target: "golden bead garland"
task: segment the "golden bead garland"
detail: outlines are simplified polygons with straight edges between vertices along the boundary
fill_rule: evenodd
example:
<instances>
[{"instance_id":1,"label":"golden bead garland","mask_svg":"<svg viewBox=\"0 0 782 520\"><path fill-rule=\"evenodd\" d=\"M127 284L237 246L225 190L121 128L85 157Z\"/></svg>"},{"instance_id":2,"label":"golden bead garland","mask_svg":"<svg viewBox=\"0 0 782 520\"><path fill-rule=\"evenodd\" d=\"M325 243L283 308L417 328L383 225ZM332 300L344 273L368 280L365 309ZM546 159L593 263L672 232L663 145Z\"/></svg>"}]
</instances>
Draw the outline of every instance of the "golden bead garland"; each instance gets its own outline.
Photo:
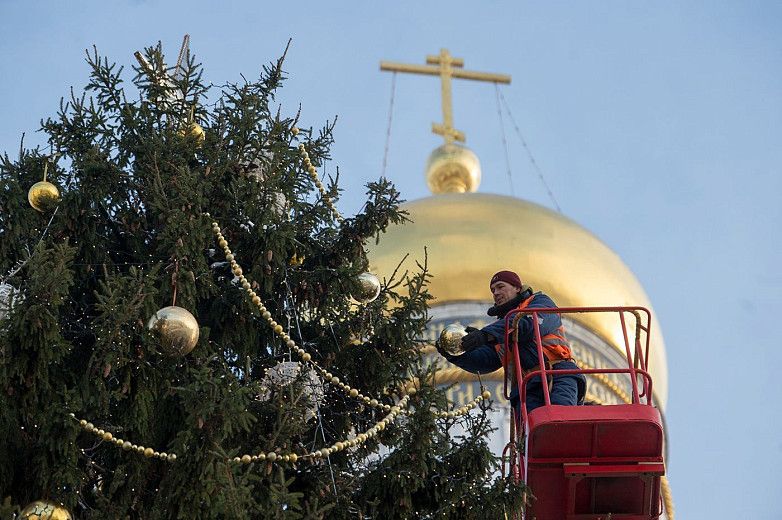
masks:
<instances>
[{"instance_id":1,"label":"golden bead garland","mask_svg":"<svg viewBox=\"0 0 782 520\"><path fill-rule=\"evenodd\" d=\"M477 397L463 406L454 410L448 411L443 410L438 412L438 416L441 418L453 418L465 415L477 406L481 401L489 399L491 394L488 390L484 390L481 395Z\"/></svg>"},{"instance_id":2,"label":"golden bead garland","mask_svg":"<svg viewBox=\"0 0 782 520\"><path fill-rule=\"evenodd\" d=\"M247 464L258 461L295 463L300 459L315 459L326 458L333 453L361 445L375 437L397 418L408 404L411 395L405 395L396 405L390 406L389 413L385 416L372 427L351 439L346 439L338 441L327 447L301 455L291 452L282 454L272 451L267 453L249 454L234 457L228 461L237 464ZM148 458L156 458L169 462L174 462L177 457L175 453L158 452L152 448L134 444L128 441L115 436L110 432L96 427L91 423L85 420L76 418L74 413L69 414L85 431L95 434L103 440L109 442L128 451L133 451Z\"/></svg>"},{"instance_id":3,"label":"golden bead garland","mask_svg":"<svg viewBox=\"0 0 782 520\"><path fill-rule=\"evenodd\" d=\"M481 401L488 400L492 394L488 390L484 390L481 395L473 399L466 404L458 408L451 410L436 410L435 414L437 418L453 418L460 417L465 415L478 406ZM407 415L413 415L415 411L407 409L402 412Z\"/></svg>"},{"instance_id":4,"label":"golden bead garland","mask_svg":"<svg viewBox=\"0 0 782 520\"><path fill-rule=\"evenodd\" d=\"M316 167L312 163L308 153L304 144L302 142L298 147L305 166L311 178L320 192L324 202L334 216L336 221L341 224L344 220L336 208L332 200L327 193L323 184L318 176ZM299 131L295 126L292 130L293 135L298 135Z\"/></svg>"},{"instance_id":5,"label":"golden bead garland","mask_svg":"<svg viewBox=\"0 0 782 520\"><path fill-rule=\"evenodd\" d=\"M148 458L157 458L164 461L170 462L174 462L177 458L176 454L172 453L160 452L149 447L132 443L117 436L108 431L96 427L90 422L84 419L78 419L72 412L68 416L75 420L82 429L99 437L104 441L109 442L126 451L133 451Z\"/></svg>"},{"instance_id":6,"label":"golden bead garland","mask_svg":"<svg viewBox=\"0 0 782 520\"><path fill-rule=\"evenodd\" d=\"M674 520L675 516L675 510L669 482L668 481L667 476L663 475L661 478L661 490L665 507L665 513L668 520Z\"/></svg>"},{"instance_id":7,"label":"golden bead garland","mask_svg":"<svg viewBox=\"0 0 782 520\"><path fill-rule=\"evenodd\" d=\"M246 454L234 457L231 461L236 464L247 464L258 461L279 462L279 461L295 463L300 459L311 459L315 460L328 457L334 453L363 444L375 437L381 431L394 421L408 403L410 396L404 396L397 404L391 408L388 414L371 428L351 439L345 439L334 443L330 446L311 452L302 455L298 455L294 453L280 454L273 452L254 454Z\"/></svg>"}]
</instances>

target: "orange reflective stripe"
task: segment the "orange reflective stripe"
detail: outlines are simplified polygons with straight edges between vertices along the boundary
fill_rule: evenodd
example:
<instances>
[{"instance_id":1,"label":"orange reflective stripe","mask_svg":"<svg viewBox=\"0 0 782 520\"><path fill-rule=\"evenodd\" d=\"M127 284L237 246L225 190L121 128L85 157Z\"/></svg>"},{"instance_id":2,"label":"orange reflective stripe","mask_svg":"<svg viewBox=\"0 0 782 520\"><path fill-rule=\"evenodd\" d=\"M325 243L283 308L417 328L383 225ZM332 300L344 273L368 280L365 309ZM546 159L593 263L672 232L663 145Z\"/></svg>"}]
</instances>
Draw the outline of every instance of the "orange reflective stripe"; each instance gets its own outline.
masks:
<instances>
[{"instance_id":1,"label":"orange reflective stripe","mask_svg":"<svg viewBox=\"0 0 782 520\"><path fill-rule=\"evenodd\" d=\"M549 361L553 363L554 362L566 360L571 359L572 355L570 350L567 346L563 345L555 345L557 346L544 348L544 354Z\"/></svg>"},{"instance_id":2,"label":"orange reflective stripe","mask_svg":"<svg viewBox=\"0 0 782 520\"><path fill-rule=\"evenodd\" d=\"M561 325L555 333L548 334L542 338L542 344L544 348L544 353L549 361L553 361L569 359L572 357L568 342L564 336L564 329Z\"/></svg>"},{"instance_id":3,"label":"orange reflective stripe","mask_svg":"<svg viewBox=\"0 0 782 520\"><path fill-rule=\"evenodd\" d=\"M521 303L517 308L517 310L522 310L526 309L529 304L533 299L535 295L534 294L528 298Z\"/></svg>"},{"instance_id":4,"label":"orange reflective stripe","mask_svg":"<svg viewBox=\"0 0 782 520\"><path fill-rule=\"evenodd\" d=\"M571 359L572 355L567 339L565 337L564 327L560 325L555 332L545 335L541 339L544 355L550 363ZM508 366L508 352L502 343L495 344L495 350L501 360L504 367ZM534 297L534 293L533 295L520 304L516 309L519 310L525 310Z\"/></svg>"}]
</instances>

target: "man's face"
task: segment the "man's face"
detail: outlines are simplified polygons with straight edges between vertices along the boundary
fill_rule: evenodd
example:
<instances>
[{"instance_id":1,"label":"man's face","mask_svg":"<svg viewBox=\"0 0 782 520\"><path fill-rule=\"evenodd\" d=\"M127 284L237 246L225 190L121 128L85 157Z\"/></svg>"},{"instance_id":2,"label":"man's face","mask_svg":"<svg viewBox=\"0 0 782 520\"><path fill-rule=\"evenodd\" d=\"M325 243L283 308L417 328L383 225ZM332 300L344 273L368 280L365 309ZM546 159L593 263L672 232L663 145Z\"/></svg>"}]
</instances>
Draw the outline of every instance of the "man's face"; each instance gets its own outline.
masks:
<instances>
[{"instance_id":1,"label":"man's face","mask_svg":"<svg viewBox=\"0 0 782 520\"><path fill-rule=\"evenodd\" d=\"M499 281L491 284L490 289L492 293L495 305L501 305L512 299L521 292L521 289L514 286L503 281Z\"/></svg>"}]
</instances>

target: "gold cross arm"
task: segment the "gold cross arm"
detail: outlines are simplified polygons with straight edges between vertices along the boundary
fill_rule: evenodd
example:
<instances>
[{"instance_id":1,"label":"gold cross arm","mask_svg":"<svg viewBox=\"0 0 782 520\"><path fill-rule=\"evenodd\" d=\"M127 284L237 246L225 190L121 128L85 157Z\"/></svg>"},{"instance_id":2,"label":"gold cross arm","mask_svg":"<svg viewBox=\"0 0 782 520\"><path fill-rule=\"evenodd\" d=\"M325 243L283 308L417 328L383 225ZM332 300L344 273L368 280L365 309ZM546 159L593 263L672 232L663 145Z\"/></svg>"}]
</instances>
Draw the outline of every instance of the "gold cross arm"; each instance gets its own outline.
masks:
<instances>
[{"instance_id":1,"label":"gold cross arm","mask_svg":"<svg viewBox=\"0 0 782 520\"><path fill-rule=\"evenodd\" d=\"M385 61L380 61L380 71L386 71L412 73L438 76L442 73L440 67L423 65L408 64ZM451 77L455 78L499 83L504 84L511 84L511 76L507 75L465 70L452 70Z\"/></svg>"},{"instance_id":2,"label":"gold cross arm","mask_svg":"<svg viewBox=\"0 0 782 520\"><path fill-rule=\"evenodd\" d=\"M463 70L463 59L451 57L447 49L441 49L439 55L429 55L426 59L427 65L418 65L381 61L380 66L381 71L400 72L440 76L441 81L443 124L432 123L432 132L444 137L446 144L451 144L454 140L463 142L465 138L464 134L453 127L453 119L451 89L451 78L455 78L509 84L512 78L507 75Z\"/></svg>"}]
</instances>

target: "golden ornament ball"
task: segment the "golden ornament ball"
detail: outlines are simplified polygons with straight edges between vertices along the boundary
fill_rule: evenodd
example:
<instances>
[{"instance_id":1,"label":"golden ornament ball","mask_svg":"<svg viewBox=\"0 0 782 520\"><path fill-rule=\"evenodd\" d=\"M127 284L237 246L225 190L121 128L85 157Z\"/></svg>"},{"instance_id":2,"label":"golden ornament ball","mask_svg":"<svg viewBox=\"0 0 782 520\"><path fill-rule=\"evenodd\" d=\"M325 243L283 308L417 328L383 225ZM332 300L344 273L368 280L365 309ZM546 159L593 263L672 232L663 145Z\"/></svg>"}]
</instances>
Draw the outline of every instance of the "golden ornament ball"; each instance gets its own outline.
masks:
<instances>
[{"instance_id":1,"label":"golden ornament ball","mask_svg":"<svg viewBox=\"0 0 782 520\"><path fill-rule=\"evenodd\" d=\"M55 203L59 200L59 190L55 185L47 181L41 181L34 184L28 191L28 201L33 208L40 212L44 211L51 205Z\"/></svg>"},{"instance_id":2,"label":"golden ornament ball","mask_svg":"<svg viewBox=\"0 0 782 520\"><path fill-rule=\"evenodd\" d=\"M180 130L179 135L186 138L193 139L199 147L204 144L205 138L205 131L202 126L197 123L193 122L189 123L187 127Z\"/></svg>"},{"instance_id":3,"label":"golden ornament ball","mask_svg":"<svg viewBox=\"0 0 782 520\"><path fill-rule=\"evenodd\" d=\"M162 349L167 356L180 357L190 353L196 345L199 337L199 326L197 321L191 313L185 309L177 306L168 306L159 310L149 319L148 327L159 339Z\"/></svg>"},{"instance_id":4,"label":"golden ornament ball","mask_svg":"<svg viewBox=\"0 0 782 520\"><path fill-rule=\"evenodd\" d=\"M37 500L27 505L22 511L20 517L23 520L72 520L72 515L67 509L60 505L48 500Z\"/></svg>"},{"instance_id":5,"label":"golden ornament ball","mask_svg":"<svg viewBox=\"0 0 782 520\"><path fill-rule=\"evenodd\" d=\"M444 328L440 335L439 342L438 342L441 348L451 355L456 356L463 354L465 351L462 345L462 338L467 335L462 325L458 324L450 324Z\"/></svg>"},{"instance_id":6,"label":"golden ornament ball","mask_svg":"<svg viewBox=\"0 0 782 520\"><path fill-rule=\"evenodd\" d=\"M369 303L375 300L379 295L381 288L380 282L377 276L369 272L363 272L357 277L356 284L356 288L352 296L357 301L363 304Z\"/></svg>"}]
</instances>

